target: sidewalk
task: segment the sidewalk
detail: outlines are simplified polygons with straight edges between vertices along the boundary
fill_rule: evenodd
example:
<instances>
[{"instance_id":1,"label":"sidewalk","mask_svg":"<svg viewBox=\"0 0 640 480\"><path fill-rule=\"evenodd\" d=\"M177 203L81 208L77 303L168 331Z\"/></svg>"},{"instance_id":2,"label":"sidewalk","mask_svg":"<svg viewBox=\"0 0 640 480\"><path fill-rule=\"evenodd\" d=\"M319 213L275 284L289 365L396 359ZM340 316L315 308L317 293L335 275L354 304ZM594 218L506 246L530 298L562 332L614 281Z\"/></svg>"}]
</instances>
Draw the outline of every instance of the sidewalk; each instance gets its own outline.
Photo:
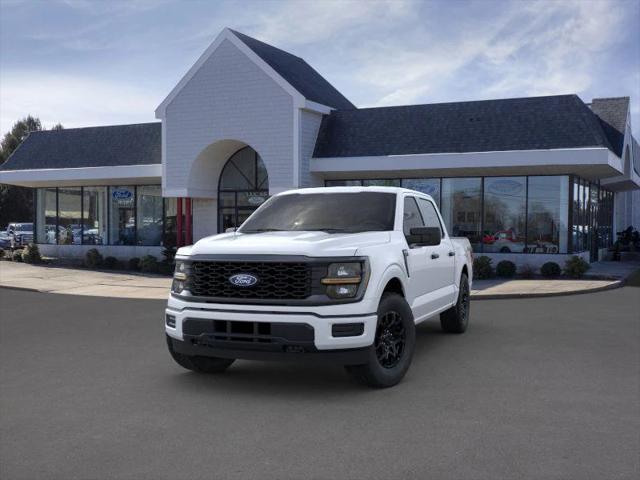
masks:
<instances>
[{"instance_id":1,"label":"sidewalk","mask_svg":"<svg viewBox=\"0 0 640 480\"><path fill-rule=\"evenodd\" d=\"M50 266L39 266L13 262L4 261L0 263L0 287L25 289L49 293L144 299L166 299L169 293L171 279L167 277L121 272L109 272ZM516 298L563 295L591 292L615 288L623 285L624 279L640 267L640 263L599 262L588 272L591 277L598 275L607 279L586 278L582 280L560 279L551 280L543 279L503 279L477 280L473 282L472 297L476 299Z\"/></svg>"},{"instance_id":2,"label":"sidewalk","mask_svg":"<svg viewBox=\"0 0 640 480\"><path fill-rule=\"evenodd\" d=\"M39 266L7 261L1 261L0 266L0 287L26 289L49 293L144 299L167 299L171 283L171 278L153 275L137 274L122 272L109 272L70 268L46 266Z\"/></svg>"}]
</instances>

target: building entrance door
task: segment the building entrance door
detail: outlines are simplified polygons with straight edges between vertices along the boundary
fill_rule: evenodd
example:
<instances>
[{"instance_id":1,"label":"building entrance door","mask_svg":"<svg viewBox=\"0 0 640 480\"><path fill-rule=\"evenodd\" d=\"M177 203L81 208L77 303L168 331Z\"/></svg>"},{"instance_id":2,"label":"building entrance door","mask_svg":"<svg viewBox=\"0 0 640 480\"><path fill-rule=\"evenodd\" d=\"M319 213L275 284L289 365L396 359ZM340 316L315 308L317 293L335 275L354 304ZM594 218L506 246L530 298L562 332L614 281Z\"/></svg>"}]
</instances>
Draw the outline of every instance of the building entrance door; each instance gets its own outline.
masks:
<instances>
[{"instance_id":1,"label":"building entrance door","mask_svg":"<svg viewBox=\"0 0 640 480\"><path fill-rule=\"evenodd\" d=\"M237 228L268 198L269 192L267 171L261 158L251 147L245 147L230 157L225 166L220 177L218 203L218 231L223 232L230 228Z\"/></svg>"}]
</instances>

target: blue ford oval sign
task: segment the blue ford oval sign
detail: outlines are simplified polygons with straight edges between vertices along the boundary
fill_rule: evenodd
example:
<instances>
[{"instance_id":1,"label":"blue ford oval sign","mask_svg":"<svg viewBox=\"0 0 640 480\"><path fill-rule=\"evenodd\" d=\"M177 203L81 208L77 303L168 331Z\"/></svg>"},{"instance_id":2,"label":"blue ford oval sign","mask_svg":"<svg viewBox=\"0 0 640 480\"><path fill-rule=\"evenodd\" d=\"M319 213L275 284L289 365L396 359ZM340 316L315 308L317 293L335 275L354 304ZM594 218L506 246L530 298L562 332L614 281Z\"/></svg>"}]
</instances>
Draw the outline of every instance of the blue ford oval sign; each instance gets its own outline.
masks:
<instances>
[{"instance_id":1,"label":"blue ford oval sign","mask_svg":"<svg viewBox=\"0 0 640 480\"><path fill-rule=\"evenodd\" d=\"M235 274L228 278L229 281L232 285L240 287L250 287L254 285L258 282L258 278L253 275L249 274L239 273L241 274Z\"/></svg>"},{"instance_id":2,"label":"blue ford oval sign","mask_svg":"<svg viewBox=\"0 0 640 480\"><path fill-rule=\"evenodd\" d=\"M132 198L133 194L130 190L121 189L117 189L112 191L112 197L117 200L127 200Z\"/></svg>"}]
</instances>

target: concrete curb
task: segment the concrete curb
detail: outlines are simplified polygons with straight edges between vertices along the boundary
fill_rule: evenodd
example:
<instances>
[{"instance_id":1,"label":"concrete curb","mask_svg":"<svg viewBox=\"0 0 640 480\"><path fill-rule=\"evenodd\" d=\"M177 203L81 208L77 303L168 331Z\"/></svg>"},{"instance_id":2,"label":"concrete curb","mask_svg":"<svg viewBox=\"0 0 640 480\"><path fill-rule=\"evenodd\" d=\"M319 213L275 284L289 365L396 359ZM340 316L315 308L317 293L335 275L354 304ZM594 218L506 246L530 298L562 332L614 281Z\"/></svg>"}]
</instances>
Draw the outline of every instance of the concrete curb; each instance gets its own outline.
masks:
<instances>
[{"instance_id":1,"label":"concrete curb","mask_svg":"<svg viewBox=\"0 0 640 480\"><path fill-rule=\"evenodd\" d=\"M576 290L557 292L531 293L516 293L494 294L489 294L485 295L479 294L471 294L471 299L476 300L490 300L513 299L538 298L552 297L578 295L592 293L620 288L625 285L625 280L619 280L614 283L604 286L588 288Z\"/></svg>"},{"instance_id":2,"label":"concrete curb","mask_svg":"<svg viewBox=\"0 0 640 480\"><path fill-rule=\"evenodd\" d=\"M48 293L45 291L43 291L39 289L27 287L18 287L14 286L0 285L0 289L17 290L34 292L43 293Z\"/></svg>"},{"instance_id":3,"label":"concrete curb","mask_svg":"<svg viewBox=\"0 0 640 480\"><path fill-rule=\"evenodd\" d=\"M472 294L471 297L474 301L483 300L521 299L532 298L540 298L576 295L592 293L620 288L625 285L625 280L619 280L614 283L604 286L567 291L557 292L531 293L516 293L494 294ZM41 293L88 296L93 296L95 295L79 294L63 293L34 288L0 285L0 289L17 290ZM130 299L149 300L152 298L144 297L115 297L101 296L104 298L115 298Z\"/></svg>"}]
</instances>

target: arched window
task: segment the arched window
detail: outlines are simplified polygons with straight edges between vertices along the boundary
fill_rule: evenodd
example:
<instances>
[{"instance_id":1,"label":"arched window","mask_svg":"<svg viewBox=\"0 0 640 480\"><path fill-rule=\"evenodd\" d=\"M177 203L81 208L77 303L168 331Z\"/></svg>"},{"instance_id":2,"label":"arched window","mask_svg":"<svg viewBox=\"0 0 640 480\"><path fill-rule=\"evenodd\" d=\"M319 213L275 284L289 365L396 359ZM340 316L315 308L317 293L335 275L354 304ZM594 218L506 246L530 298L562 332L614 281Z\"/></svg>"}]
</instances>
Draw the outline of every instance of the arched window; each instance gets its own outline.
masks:
<instances>
[{"instance_id":1,"label":"arched window","mask_svg":"<svg viewBox=\"0 0 640 480\"><path fill-rule=\"evenodd\" d=\"M262 160L255 150L247 146L232 155L225 165L220 176L218 204L218 222L219 232L224 232L227 228L239 227L245 219L268 198L268 177L266 169Z\"/></svg>"}]
</instances>

